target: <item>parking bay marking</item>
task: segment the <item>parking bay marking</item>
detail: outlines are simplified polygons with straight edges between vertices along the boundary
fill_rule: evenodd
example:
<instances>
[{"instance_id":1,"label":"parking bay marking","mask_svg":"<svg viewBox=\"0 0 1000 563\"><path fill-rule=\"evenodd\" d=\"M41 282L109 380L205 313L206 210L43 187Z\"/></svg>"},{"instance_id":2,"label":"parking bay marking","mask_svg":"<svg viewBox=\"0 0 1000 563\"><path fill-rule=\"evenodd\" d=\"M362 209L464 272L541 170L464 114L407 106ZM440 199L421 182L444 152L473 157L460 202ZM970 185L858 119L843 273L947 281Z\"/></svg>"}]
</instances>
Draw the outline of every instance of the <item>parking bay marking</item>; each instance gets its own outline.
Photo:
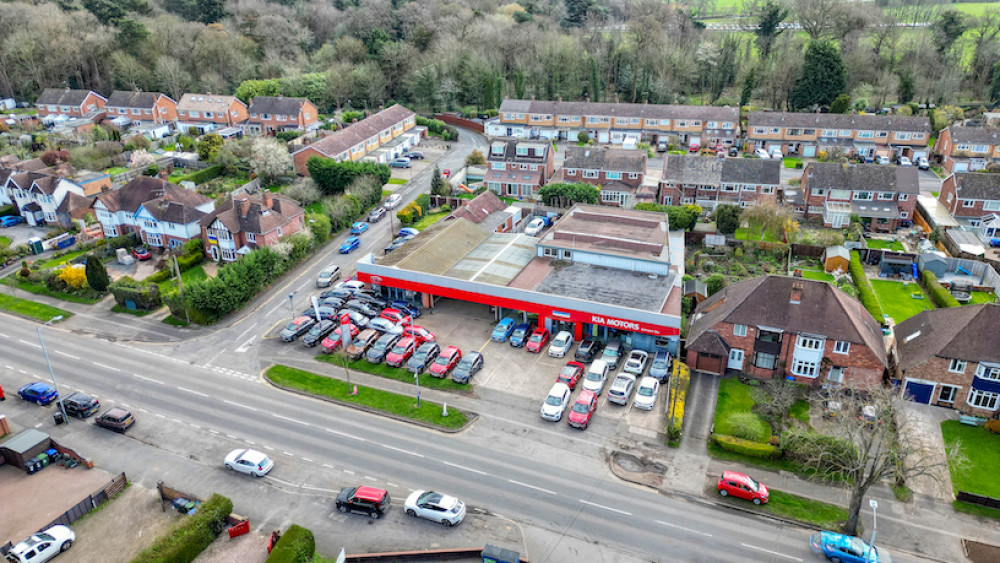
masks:
<instances>
[{"instance_id":1,"label":"parking bay marking","mask_svg":"<svg viewBox=\"0 0 1000 563\"><path fill-rule=\"evenodd\" d=\"M541 492L553 495L559 495L556 492L525 483L519 481L508 479L509 483L525 487Z\"/></svg>"},{"instance_id":2,"label":"parking bay marking","mask_svg":"<svg viewBox=\"0 0 1000 563\"><path fill-rule=\"evenodd\" d=\"M587 505L603 509L617 513L627 516L631 516L633 515L629 512L617 509L596 503L591 502L580 498L580 502Z\"/></svg>"},{"instance_id":3,"label":"parking bay marking","mask_svg":"<svg viewBox=\"0 0 1000 563\"><path fill-rule=\"evenodd\" d=\"M675 528L685 532L701 535L707 537L712 537L712 534L684 527L674 524L667 522L656 520L655 522L664 526Z\"/></svg>"},{"instance_id":4,"label":"parking bay marking","mask_svg":"<svg viewBox=\"0 0 1000 563\"><path fill-rule=\"evenodd\" d=\"M804 561L800 558L784 554L774 551L762 548L744 543L739 544L746 548L758 551L769 554L775 556L784 558L795 561L801 562Z\"/></svg>"}]
</instances>

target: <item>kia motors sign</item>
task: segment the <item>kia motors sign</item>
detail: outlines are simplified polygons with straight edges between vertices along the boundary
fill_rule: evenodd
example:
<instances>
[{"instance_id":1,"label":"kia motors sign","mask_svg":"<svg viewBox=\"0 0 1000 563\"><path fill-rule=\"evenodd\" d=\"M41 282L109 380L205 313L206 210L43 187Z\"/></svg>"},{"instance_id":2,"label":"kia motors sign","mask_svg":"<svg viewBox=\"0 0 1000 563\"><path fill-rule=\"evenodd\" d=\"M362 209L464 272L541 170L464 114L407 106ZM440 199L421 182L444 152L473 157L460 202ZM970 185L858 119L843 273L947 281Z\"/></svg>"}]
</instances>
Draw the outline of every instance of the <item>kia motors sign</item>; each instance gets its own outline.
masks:
<instances>
[{"instance_id":1,"label":"kia motors sign","mask_svg":"<svg viewBox=\"0 0 1000 563\"><path fill-rule=\"evenodd\" d=\"M634 331L640 331L642 327L639 323L620 319L610 318L606 318L602 316L592 315L590 323L606 326L613 328Z\"/></svg>"}]
</instances>

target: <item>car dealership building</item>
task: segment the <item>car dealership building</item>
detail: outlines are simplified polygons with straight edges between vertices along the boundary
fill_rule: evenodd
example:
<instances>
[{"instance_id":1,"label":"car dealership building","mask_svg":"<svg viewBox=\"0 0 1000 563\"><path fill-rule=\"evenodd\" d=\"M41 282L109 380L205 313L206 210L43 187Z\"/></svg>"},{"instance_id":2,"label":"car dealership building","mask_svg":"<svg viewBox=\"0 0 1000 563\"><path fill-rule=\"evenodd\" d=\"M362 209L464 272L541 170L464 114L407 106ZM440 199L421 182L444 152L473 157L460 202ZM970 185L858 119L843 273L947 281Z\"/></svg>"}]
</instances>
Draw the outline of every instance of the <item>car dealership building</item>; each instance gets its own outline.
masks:
<instances>
[{"instance_id":1,"label":"car dealership building","mask_svg":"<svg viewBox=\"0 0 1000 563\"><path fill-rule=\"evenodd\" d=\"M380 288L391 297L421 302L424 307L432 307L439 299L448 298L491 306L497 319L505 317L534 320L551 331L569 330L577 341L588 336L603 340L619 336L629 347L651 351L664 348L676 355L679 343L681 294L680 279L675 262L683 261L683 251L671 253L666 215L658 213L579 204L567 212L538 239L517 233L501 233L463 218L448 218L430 227L398 250L377 258L371 253L357 262L358 279Z\"/></svg>"}]
</instances>

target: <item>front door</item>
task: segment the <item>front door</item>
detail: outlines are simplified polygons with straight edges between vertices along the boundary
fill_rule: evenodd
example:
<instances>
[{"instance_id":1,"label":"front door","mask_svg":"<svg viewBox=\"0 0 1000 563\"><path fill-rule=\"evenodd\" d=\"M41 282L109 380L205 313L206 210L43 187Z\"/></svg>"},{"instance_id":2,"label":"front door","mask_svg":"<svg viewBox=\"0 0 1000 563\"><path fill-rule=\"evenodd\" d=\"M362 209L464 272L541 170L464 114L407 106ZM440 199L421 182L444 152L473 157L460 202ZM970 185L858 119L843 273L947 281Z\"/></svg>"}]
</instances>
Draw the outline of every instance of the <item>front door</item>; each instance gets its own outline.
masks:
<instances>
[{"instance_id":1,"label":"front door","mask_svg":"<svg viewBox=\"0 0 1000 563\"><path fill-rule=\"evenodd\" d=\"M727 366L727 368L735 370L742 371L744 359L744 351L739 349L731 349Z\"/></svg>"}]
</instances>

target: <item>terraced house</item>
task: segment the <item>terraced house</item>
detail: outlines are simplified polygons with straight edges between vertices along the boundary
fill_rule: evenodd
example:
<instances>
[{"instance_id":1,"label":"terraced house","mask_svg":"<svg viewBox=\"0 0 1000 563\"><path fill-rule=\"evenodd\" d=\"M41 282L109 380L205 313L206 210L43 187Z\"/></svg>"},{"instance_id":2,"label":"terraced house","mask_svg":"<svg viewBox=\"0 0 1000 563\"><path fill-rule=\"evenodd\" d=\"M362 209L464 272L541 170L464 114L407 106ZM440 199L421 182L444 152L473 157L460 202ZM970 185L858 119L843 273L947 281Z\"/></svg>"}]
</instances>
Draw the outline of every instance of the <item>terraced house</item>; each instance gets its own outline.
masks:
<instances>
[{"instance_id":1,"label":"terraced house","mask_svg":"<svg viewBox=\"0 0 1000 563\"><path fill-rule=\"evenodd\" d=\"M813 162L808 164L804 170L801 186L805 203L805 219L821 218L826 227L843 228L849 225L851 215L858 215L867 228L876 232L891 232L910 225L914 216L919 187L918 170L913 167L888 166L871 164L850 164Z\"/></svg>"},{"instance_id":2,"label":"terraced house","mask_svg":"<svg viewBox=\"0 0 1000 563\"><path fill-rule=\"evenodd\" d=\"M1000 129L985 127L974 127L955 125L941 130L934 146L934 152L941 160L942 165L949 173L964 172L972 172L985 169L989 164L1000 161Z\"/></svg>"},{"instance_id":3,"label":"terraced house","mask_svg":"<svg viewBox=\"0 0 1000 563\"><path fill-rule=\"evenodd\" d=\"M102 193L93 201L93 209L106 237L116 237L132 232L136 233L144 244L159 248L182 246L185 242L201 234L200 221L214 209L214 202L206 197L158 178L139 176L116 190Z\"/></svg>"},{"instance_id":4,"label":"terraced house","mask_svg":"<svg viewBox=\"0 0 1000 563\"><path fill-rule=\"evenodd\" d=\"M387 163L419 143L427 128L416 126L415 113L400 105L396 104L347 127L326 136L292 153L295 171L300 175L308 175L307 164L308 159L314 156L334 159L338 161L357 161L363 159L369 159L381 163Z\"/></svg>"},{"instance_id":5,"label":"terraced house","mask_svg":"<svg viewBox=\"0 0 1000 563\"><path fill-rule=\"evenodd\" d=\"M561 171L561 177L557 176L553 181L562 181L572 183L586 183L600 187L600 203L620 207L632 207L645 178L646 165L648 157L646 151L601 147L569 147Z\"/></svg>"},{"instance_id":6,"label":"terraced house","mask_svg":"<svg viewBox=\"0 0 1000 563\"><path fill-rule=\"evenodd\" d=\"M65 88L45 88L35 103L39 117L54 115L81 118L91 113L103 110L108 99L90 90L80 90Z\"/></svg>"},{"instance_id":7,"label":"terraced house","mask_svg":"<svg viewBox=\"0 0 1000 563\"><path fill-rule=\"evenodd\" d=\"M757 203L777 203L781 161L768 159L724 158L677 155L668 155L665 160L663 173L659 187L658 202L664 205L698 205L707 210L711 210L721 204L730 204L744 207Z\"/></svg>"},{"instance_id":8,"label":"terraced house","mask_svg":"<svg viewBox=\"0 0 1000 563\"><path fill-rule=\"evenodd\" d=\"M232 96L214 95L210 92L206 94L192 93L185 93L177 104L177 110L180 130L185 131L190 127L206 132L239 126L248 118L247 106L240 100Z\"/></svg>"},{"instance_id":9,"label":"terraced house","mask_svg":"<svg viewBox=\"0 0 1000 563\"><path fill-rule=\"evenodd\" d=\"M677 138L685 149L690 146L730 146L734 144L739 133L739 108L724 107L620 103L544 101L535 100L505 99L502 103L497 118L486 123L486 134L494 136L576 140L579 132L585 132L598 143L620 144L633 149L640 140L655 143Z\"/></svg>"},{"instance_id":10,"label":"terraced house","mask_svg":"<svg viewBox=\"0 0 1000 563\"><path fill-rule=\"evenodd\" d=\"M177 102L165 94L157 92L127 91L114 91L108 99L105 106L109 120L118 117L126 117L133 123L154 123L159 124L172 123L178 120Z\"/></svg>"},{"instance_id":11,"label":"terraced house","mask_svg":"<svg viewBox=\"0 0 1000 563\"><path fill-rule=\"evenodd\" d=\"M932 130L928 118L912 116L777 112L751 112L748 116L747 138L749 150L762 148L770 152L772 148L779 148L783 153L805 157L817 157L820 151L841 150L843 154L871 158L875 156L876 151L883 151L897 157L906 156L912 159L928 155L928 145Z\"/></svg>"},{"instance_id":12,"label":"terraced house","mask_svg":"<svg viewBox=\"0 0 1000 563\"><path fill-rule=\"evenodd\" d=\"M245 128L250 135L272 135L281 131L299 130L303 131L314 130L318 128L318 111L314 104L305 98L301 98L277 96L257 96L251 100L249 111L249 119Z\"/></svg>"}]
</instances>

